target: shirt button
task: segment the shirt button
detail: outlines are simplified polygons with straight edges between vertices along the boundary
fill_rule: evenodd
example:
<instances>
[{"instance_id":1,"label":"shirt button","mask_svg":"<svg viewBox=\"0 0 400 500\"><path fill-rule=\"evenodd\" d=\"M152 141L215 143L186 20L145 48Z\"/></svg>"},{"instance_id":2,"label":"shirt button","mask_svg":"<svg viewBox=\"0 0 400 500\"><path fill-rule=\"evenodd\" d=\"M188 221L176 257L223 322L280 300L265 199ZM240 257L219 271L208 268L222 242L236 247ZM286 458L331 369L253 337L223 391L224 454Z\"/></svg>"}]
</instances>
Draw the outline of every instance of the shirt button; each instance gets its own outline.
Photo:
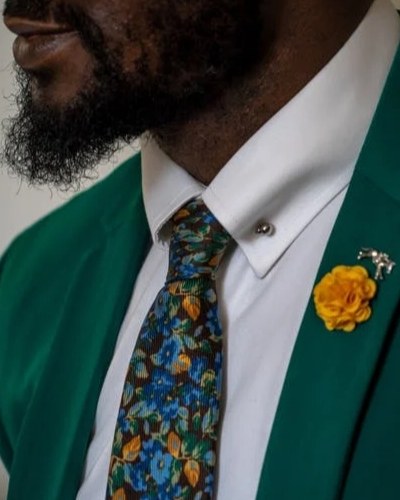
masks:
<instances>
[{"instance_id":1,"label":"shirt button","mask_svg":"<svg viewBox=\"0 0 400 500\"><path fill-rule=\"evenodd\" d=\"M261 235L271 236L275 233L275 228L272 224L268 222L262 221L256 227L256 234Z\"/></svg>"}]
</instances>

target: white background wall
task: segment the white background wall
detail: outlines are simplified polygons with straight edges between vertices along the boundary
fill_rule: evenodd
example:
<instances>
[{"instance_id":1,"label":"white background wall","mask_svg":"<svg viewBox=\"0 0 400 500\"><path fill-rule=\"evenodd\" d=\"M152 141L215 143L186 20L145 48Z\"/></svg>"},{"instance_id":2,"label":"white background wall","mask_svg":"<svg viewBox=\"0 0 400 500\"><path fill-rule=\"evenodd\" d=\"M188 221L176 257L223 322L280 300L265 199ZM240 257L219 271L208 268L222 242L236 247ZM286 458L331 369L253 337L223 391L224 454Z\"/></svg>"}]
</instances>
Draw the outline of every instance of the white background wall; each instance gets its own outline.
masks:
<instances>
[{"instance_id":1,"label":"white background wall","mask_svg":"<svg viewBox=\"0 0 400 500\"><path fill-rule=\"evenodd\" d=\"M41 216L67 200L72 194L53 192L46 188L30 188L18 180L9 176L4 168L0 164L0 255L14 236ZM11 46L13 38L5 29L0 23L0 121L13 111L5 97L10 95L13 89L12 82L12 63ZM115 159L114 163L101 165L99 169L99 178L103 177L113 169L113 166L132 154L131 148L125 148ZM0 500L4 500L6 495L7 477L0 463ZM400 9L400 0L393 0L396 6Z\"/></svg>"}]
</instances>

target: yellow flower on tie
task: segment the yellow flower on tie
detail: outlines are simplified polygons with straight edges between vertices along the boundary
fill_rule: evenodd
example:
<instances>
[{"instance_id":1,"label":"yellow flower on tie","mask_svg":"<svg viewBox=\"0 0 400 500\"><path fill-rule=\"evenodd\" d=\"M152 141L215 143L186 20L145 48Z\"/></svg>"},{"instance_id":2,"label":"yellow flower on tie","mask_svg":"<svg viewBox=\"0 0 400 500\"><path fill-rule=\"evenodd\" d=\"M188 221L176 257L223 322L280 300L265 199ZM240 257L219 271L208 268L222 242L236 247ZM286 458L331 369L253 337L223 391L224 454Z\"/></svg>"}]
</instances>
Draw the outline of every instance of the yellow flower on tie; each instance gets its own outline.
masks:
<instances>
[{"instance_id":1,"label":"yellow flower on tie","mask_svg":"<svg viewBox=\"0 0 400 500\"><path fill-rule=\"evenodd\" d=\"M169 452L173 457L178 458L179 458L181 446L181 440L178 435L174 432L170 432L168 436L167 443L167 448Z\"/></svg>"},{"instance_id":2,"label":"yellow flower on tie","mask_svg":"<svg viewBox=\"0 0 400 500\"><path fill-rule=\"evenodd\" d=\"M200 315L201 311L201 304L199 299L195 296L191 295L187 295L184 299L182 304L184 309L192 320L196 321Z\"/></svg>"},{"instance_id":3,"label":"yellow flower on tie","mask_svg":"<svg viewBox=\"0 0 400 500\"><path fill-rule=\"evenodd\" d=\"M123 488L119 488L113 495L112 500L126 500L126 496Z\"/></svg>"},{"instance_id":4,"label":"yellow flower on tie","mask_svg":"<svg viewBox=\"0 0 400 500\"><path fill-rule=\"evenodd\" d=\"M192 487L196 486L200 478L200 466L198 462L192 459L186 462L184 468L184 473L189 483Z\"/></svg>"},{"instance_id":5,"label":"yellow flower on tie","mask_svg":"<svg viewBox=\"0 0 400 500\"><path fill-rule=\"evenodd\" d=\"M141 444L141 439L140 435L138 435L133 438L124 446L122 451L124 460L131 462L135 461L140 452L142 443Z\"/></svg>"},{"instance_id":6,"label":"yellow flower on tie","mask_svg":"<svg viewBox=\"0 0 400 500\"><path fill-rule=\"evenodd\" d=\"M313 295L317 314L324 322L326 327L329 331L338 330L342 330L346 332L351 332L356 328L357 324L362 323L368 320L372 313L370 305L370 301L376 294L377 286L374 280L370 278L366 269L361 266L349 266L339 265L326 274L314 289Z\"/></svg>"}]
</instances>

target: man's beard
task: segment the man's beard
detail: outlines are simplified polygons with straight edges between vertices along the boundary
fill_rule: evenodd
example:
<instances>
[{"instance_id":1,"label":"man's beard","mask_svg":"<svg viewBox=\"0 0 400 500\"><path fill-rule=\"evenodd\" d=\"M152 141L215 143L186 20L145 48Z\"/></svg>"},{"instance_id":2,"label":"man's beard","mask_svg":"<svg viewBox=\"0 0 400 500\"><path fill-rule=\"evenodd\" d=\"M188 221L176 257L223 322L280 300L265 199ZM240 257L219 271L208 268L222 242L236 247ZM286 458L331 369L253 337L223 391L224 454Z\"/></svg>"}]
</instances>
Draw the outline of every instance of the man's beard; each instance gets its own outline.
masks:
<instances>
[{"instance_id":1,"label":"man's beard","mask_svg":"<svg viewBox=\"0 0 400 500\"><path fill-rule=\"evenodd\" d=\"M81 180L92 177L95 167L103 160L108 160L124 145L132 142L146 131L182 118L192 110L197 108L194 97L191 103L187 102L183 105L171 96L142 88L132 88L127 82L120 78L121 72L104 71L97 73L97 83L91 89L83 92L68 106L62 109L45 106L36 106L32 97L30 79L22 70L16 69L19 91L16 98L19 111L17 115L3 122L5 135L3 155L11 173L16 174L30 184L43 185L51 185L64 189L79 187Z\"/></svg>"},{"instance_id":2,"label":"man's beard","mask_svg":"<svg viewBox=\"0 0 400 500\"><path fill-rule=\"evenodd\" d=\"M236 19L237 27L225 26L232 32L233 28L238 32L228 40L221 39L221 25L214 33L214 39L209 35L204 42L203 67L190 78L181 83L176 75L183 74L179 65L185 63L176 55L184 51L185 45L191 38L191 33L180 33L173 41L165 39L165 45L162 49L162 58L165 62L155 79L150 75L144 58L135 69L135 75L126 74L121 66L117 52L108 50L100 31L79 13L69 12L64 16L70 22L72 18L87 47L97 63L89 85L66 106L61 108L36 104L32 94L31 76L17 69L17 81L19 89L16 99L19 114L3 123L5 135L3 158L11 171L32 184L48 184L64 189L79 186L81 180L93 176L94 169L101 160L108 159L124 144L132 142L145 132L177 124L188 119L201 109L212 104L227 85L238 76L242 77L257 61L260 44L260 31L257 0L247 0L249 7L249 19ZM45 85L46 75L40 75L41 85ZM220 0L228 4L233 0Z\"/></svg>"}]
</instances>

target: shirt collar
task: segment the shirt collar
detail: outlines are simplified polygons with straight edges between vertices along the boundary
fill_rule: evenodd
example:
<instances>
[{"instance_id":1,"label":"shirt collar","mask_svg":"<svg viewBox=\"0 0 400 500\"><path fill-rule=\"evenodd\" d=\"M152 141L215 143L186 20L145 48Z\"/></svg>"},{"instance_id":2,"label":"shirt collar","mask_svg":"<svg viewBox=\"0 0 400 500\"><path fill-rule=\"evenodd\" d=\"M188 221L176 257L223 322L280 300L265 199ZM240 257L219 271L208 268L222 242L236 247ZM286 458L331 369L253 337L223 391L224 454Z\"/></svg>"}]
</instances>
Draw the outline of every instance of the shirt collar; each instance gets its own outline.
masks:
<instances>
[{"instance_id":1,"label":"shirt collar","mask_svg":"<svg viewBox=\"0 0 400 500\"><path fill-rule=\"evenodd\" d=\"M162 245L166 243L162 229L176 211L189 200L199 195L204 191L205 187L179 166L160 149L154 139L150 137L141 138L142 172L142 183L144 203L147 217L151 233L154 243Z\"/></svg>"},{"instance_id":2,"label":"shirt collar","mask_svg":"<svg viewBox=\"0 0 400 500\"><path fill-rule=\"evenodd\" d=\"M400 39L400 24L397 13L389 0L375 0L363 21L345 45L327 65L284 107L259 130L230 160L207 188L202 185L163 153L152 138L142 142L143 196L147 215L154 242L164 244L162 229L177 209L190 199L201 194L205 203L240 246L257 276L264 276L288 247L312 220L349 182L384 85ZM274 225L275 231L271 237L257 235L255 229L263 219Z\"/></svg>"}]
</instances>

